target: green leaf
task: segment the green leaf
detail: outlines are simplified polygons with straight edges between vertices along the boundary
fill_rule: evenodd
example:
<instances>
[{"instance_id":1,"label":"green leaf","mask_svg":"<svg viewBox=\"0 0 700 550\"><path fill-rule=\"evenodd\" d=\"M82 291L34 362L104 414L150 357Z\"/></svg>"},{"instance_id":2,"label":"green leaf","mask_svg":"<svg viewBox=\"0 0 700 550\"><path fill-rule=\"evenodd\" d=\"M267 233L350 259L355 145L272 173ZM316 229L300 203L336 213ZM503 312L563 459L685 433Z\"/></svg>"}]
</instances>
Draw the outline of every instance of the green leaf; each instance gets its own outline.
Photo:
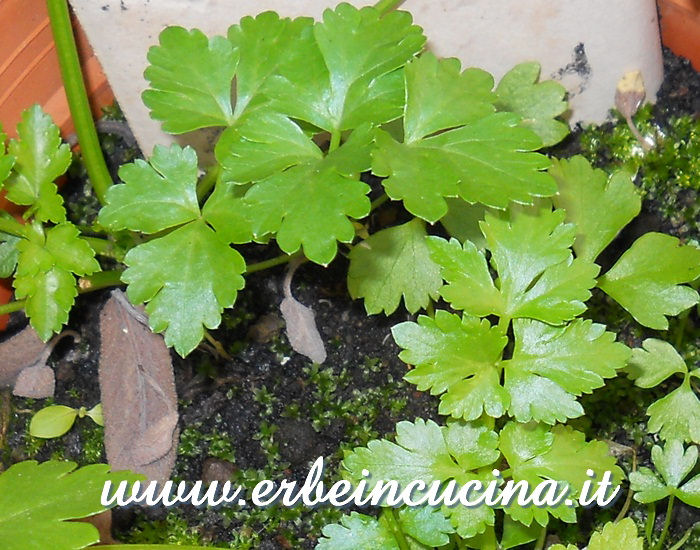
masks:
<instances>
[{"instance_id":1,"label":"green leaf","mask_svg":"<svg viewBox=\"0 0 700 550\"><path fill-rule=\"evenodd\" d=\"M606 378L614 377L617 370L624 367L631 351L623 344L615 341L615 334L605 331L605 326L591 321L578 319L563 327L555 327L533 320L516 319L514 323L515 348L511 359L503 362L505 373L505 388L511 397L508 412L520 422L526 422L532 419L552 424L583 415L583 409L574 397L603 386Z\"/></svg>"},{"instance_id":2,"label":"green leaf","mask_svg":"<svg viewBox=\"0 0 700 550\"><path fill-rule=\"evenodd\" d=\"M238 125L225 131L216 147L216 155L223 168L223 180L241 183L254 182L243 198L245 207L244 216L251 221L253 234L257 238L276 233L277 243L283 251L291 255L302 247L307 258L325 266L335 257L338 241L351 242L355 236L355 229L349 218L362 218L370 212L370 202L367 196L370 187L359 180L359 174L368 168L373 133L368 126L355 130L339 148L325 156L310 138L305 135L299 126L285 116L270 112L254 112Z\"/></svg>"},{"instance_id":3,"label":"green leaf","mask_svg":"<svg viewBox=\"0 0 700 550\"><path fill-rule=\"evenodd\" d=\"M353 299L364 298L367 314L384 312L388 315L396 310L403 296L406 308L411 313L427 307L431 299L436 300L442 283L439 268L430 257L426 241L425 223L419 219L414 219L408 223L379 231L360 243L354 246L349 255L348 289Z\"/></svg>"},{"instance_id":4,"label":"green leaf","mask_svg":"<svg viewBox=\"0 0 700 550\"><path fill-rule=\"evenodd\" d=\"M313 40L313 19L304 17L295 19L281 18L276 12L268 11L253 17L245 17L236 25L230 27L227 34L228 40L232 43L240 58L236 72L236 102L234 115L237 119L253 101L256 97L260 97L269 78L276 74L280 67L292 62L299 51L303 51L306 44Z\"/></svg>"},{"instance_id":5,"label":"green leaf","mask_svg":"<svg viewBox=\"0 0 700 550\"><path fill-rule=\"evenodd\" d=\"M676 373L684 374L688 372L685 362L672 345L664 341L648 337L642 344L643 348L636 348L632 350L632 354L627 367L627 371L631 378L635 380L636 385L643 388L650 388L656 386L667 378Z\"/></svg>"},{"instance_id":6,"label":"green leaf","mask_svg":"<svg viewBox=\"0 0 700 550\"><path fill-rule=\"evenodd\" d=\"M30 234L30 239L24 239L17 243L19 254L16 276L13 282L17 299L26 299L25 310L32 326L42 340L47 341L54 332L58 332L67 320L77 292L77 287L74 275L83 276L99 271L100 267L94 258L95 254L86 241L80 238L79 230L71 223L63 223L48 230L45 235L35 230Z\"/></svg>"},{"instance_id":7,"label":"green leaf","mask_svg":"<svg viewBox=\"0 0 700 550\"><path fill-rule=\"evenodd\" d=\"M179 134L206 127L230 125L234 120L231 103L231 86L238 62L238 54L228 40L219 36L208 38L198 29L187 30L178 26L165 28L159 36L159 45L151 47L148 53L149 65L144 74L151 87L143 92L142 99L151 112L151 117L162 122L163 129L170 133Z\"/></svg>"},{"instance_id":8,"label":"green leaf","mask_svg":"<svg viewBox=\"0 0 700 550\"><path fill-rule=\"evenodd\" d=\"M403 532L421 543L431 547L442 546L448 543L450 539L449 534L453 533L454 529L450 523L440 511L427 506L419 507L404 507L400 509L398 515L399 523Z\"/></svg>"},{"instance_id":9,"label":"green leaf","mask_svg":"<svg viewBox=\"0 0 700 550\"><path fill-rule=\"evenodd\" d=\"M458 127L480 119L495 112L494 104L496 97L492 90L494 84L492 75L480 69L470 68L461 72L461 63L457 58L438 59L432 52L427 52L406 65L405 76L409 93L406 104L404 130L406 143L412 143L441 130Z\"/></svg>"},{"instance_id":10,"label":"green leaf","mask_svg":"<svg viewBox=\"0 0 700 550\"><path fill-rule=\"evenodd\" d=\"M526 317L554 324L573 318L585 310L584 302L590 295L589 288L595 285L596 265L580 258L573 259L570 248L573 241L574 226L563 224L564 211L552 211L543 208L537 216L525 211L515 210L511 213L511 220L499 218L488 213L480 225L499 276L500 289L494 284L483 252L468 240L461 248L456 240L447 241L431 236L428 243L432 257L442 268L442 276L449 284L441 289L441 296L453 306L472 315L483 316L494 314L507 318Z\"/></svg>"},{"instance_id":11,"label":"green leaf","mask_svg":"<svg viewBox=\"0 0 700 550\"><path fill-rule=\"evenodd\" d=\"M579 495L585 481L591 479L585 474L588 469L593 470L597 479L601 479L606 471L611 471L614 483L619 483L623 476L622 470L615 465L615 458L610 455L607 444L597 440L586 442L584 434L574 430L568 426L557 425L552 428L543 424L510 422L500 431L499 446L512 472L512 479L516 482L523 480L528 482L532 488L546 479L567 483L571 491L569 498L574 498ZM531 525L533 520L543 526L547 524L549 514L570 523L575 521L575 510L565 504L555 508L520 507L514 503L503 510L514 519L526 525Z\"/></svg>"},{"instance_id":12,"label":"green leaf","mask_svg":"<svg viewBox=\"0 0 700 550\"><path fill-rule=\"evenodd\" d=\"M275 75L268 79L264 87L264 94L270 98L275 109L293 118L303 120L325 130L334 132L355 128L369 122L379 124L400 117L404 104L404 84L400 68L423 48L425 39L419 26L412 25L411 15L402 11L393 11L382 16L374 7L357 8L342 2L334 9L325 10L321 22L314 25L312 33L302 32L289 56L279 66Z\"/></svg>"},{"instance_id":13,"label":"green leaf","mask_svg":"<svg viewBox=\"0 0 700 550\"><path fill-rule=\"evenodd\" d=\"M62 199L58 194L54 180L65 173L72 160L72 156L69 146L61 143L60 132L48 114L44 113L37 104L23 112L21 122L17 125L18 140L10 140L9 152L15 159L14 169L5 185L8 199L16 204L30 206L30 211L40 221L64 222L66 218Z\"/></svg>"},{"instance_id":14,"label":"green leaf","mask_svg":"<svg viewBox=\"0 0 700 550\"><path fill-rule=\"evenodd\" d=\"M684 450L682 440L669 440L663 449L656 445L652 448L652 461L656 469L661 475L661 480L649 468L642 468L638 471L629 474L631 489L635 492L634 499L642 503L648 503L660 500L668 496L673 495L690 505L700 507L700 475L696 476L683 485L681 483L695 467L698 457L698 450L697 446L691 446Z\"/></svg>"},{"instance_id":15,"label":"green leaf","mask_svg":"<svg viewBox=\"0 0 700 550\"><path fill-rule=\"evenodd\" d=\"M0 232L0 278L7 278L11 277L15 270L19 256L19 251L17 245L21 238L6 233Z\"/></svg>"},{"instance_id":16,"label":"green leaf","mask_svg":"<svg viewBox=\"0 0 700 550\"><path fill-rule=\"evenodd\" d=\"M463 126L409 143L398 143L387 132L379 131L376 138L377 147L373 153L372 172L386 179L382 182L387 193L393 200L403 200L405 206L411 213L432 223L442 218L447 212L447 204L444 197L460 197L471 203L477 202L496 208L505 208L512 201L531 205L533 197L553 195L556 191L554 180L544 171L550 166L547 157L532 152L540 146L539 138L530 131L518 126L518 117L509 113L495 113Z\"/></svg>"},{"instance_id":17,"label":"green leaf","mask_svg":"<svg viewBox=\"0 0 700 550\"><path fill-rule=\"evenodd\" d=\"M101 224L112 231L126 229L143 232L149 234L158 232L199 218L200 212L196 193L197 173L197 155L191 147L180 148L177 144L169 147L156 146L149 163L139 159L120 168L119 175L124 184L111 186L107 191L106 204L100 211L99 220Z\"/></svg>"},{"instance_id":18,"label":"green leaf","mask_svg":"<svg viewBox=\"0 0 700 550\"><path fill-rule=\"evenodd\" d=\"M483 426L471 423L453 422L442 428L431 420L426 421L419 418L414 423L403 421L396 425L396 444L385 440L373 440L365 447L357 448L345 455L343 465L352 479L363 479L362 470L366 469L371 473L367 483L371 488L379 480L396 480L402 487L414 480L422 480L428 485L435 480L446 481L455 479L459 484L481 476L474 471L492 464L498 459L497 435ZM471 537L483 532L487 525L494 525L494 509L483 506L469 509L462 507L442 510L444 514L451 515L452 524L462 537Z\"/></svg>"},{"instance_id":19,"label":"green leaf","mask_svg":"<svg viewBox=\"0 0 700 550\"><path fill-rule=\"evenodd\" d=\"M349 515L342 516L340 524L329 524L324 526L322 530L323 536L315 547L316 550L399 550L400 548L389 526L384 521L352 511Z\"/></svg>"},{"instance_id":20,"label":"green leaf","mask_svg":"<svg viewBox=\"0 0 700 550\"><path fill-rule=\"evenodd\" d=\"M450 236L455 238L461 242L471 241L480 251L486 248L486 241L480 229L479 223L484 220L484 217L487 210L483 205L477 204L470 204L460 198L448 198L446 201L448 205L448 213L440 219L440 223L444 226Z\"/></svg>"},{"instance_id":21,"label":"green leaf","mask_svg":"<svg viewBox=\"0 0 700 550\"><path fill-rule=\"evenodd\" d=\"M658 433L663 440L671 440L675 439L700 443L700 401L691 387L690 380L690 375L686 375L682 385L651 405L646 411L649 416L648 429L651 433Z\"/></svg>"},{"instance_id":22,"label":"green leaf","mask_svg":"<svg viewBox=\"0 0 700 550\"><path fill-rule=\"evenodd\" d=\"M599 287L631 314L641 324L652 329L665 330L669 327L665 315L675 315L699 302L698 292L682 284L695 280L700 274L700 249L690 245L684 246L680 244L678 239L669 235L650 232L638 238L616 263L599 281Z\"/></svg>"},{"instance_id":23,"label":"green leaf","mask_svg":"<svg viewBox=\"0 0 700 550\"><path fill-rule=\"evenodd\" d=\"M74 423L78 413L77 409L61 405L51 405L40 410L32 417L29 428L30 435L34 437L45 438L57 438L68 432Z\"/></svg>"},{"instance_id":24,"label":"green leaf","mask_svg":"<svg viewBox=\"0 0 700 550\"><path fill-rule=\"evenodd\" d=\"M2 131L2 126L0 123L0 190L3 186L5 181L9 176L15 161L15 158L11 155L7 153L5 144L8 136Z\"/></svg>"},{"instance_id":25,"label":"green leaf","mask_svg":"<svg viewBox=\"0 0 700 550\"><path fill-rule=\"evenodd\" d=\"M403 350L399 355L402 360L417 367L404 376L406 380L417 385L419 391L429 390L434 395L442 394L439 410L440 414L450 415L467 420L476 420L484 412L493 417L501 417L509 406L509 395L500 385L498 365L507 340L496 327L491 327L488 321L467 316L461 317L438 309L434 319L426 316L419 316L418 323L408 322L401 323L391 328L394 339Z\"/></svg>"},{"instance_id":26,"label":"green leaf","mask_svg":"<svg viewBox=\"0 0 700 550\"><path fill-rule=\"evenodd\" d=\"M121 279L128 284L127 293L131 301L136 304L145 302L151 329L156 332L164 332L166 344L174 347L181 356L187 355L198 345L204 335L204 327L215 329L220 323L222 309L232 306L240 289L245 285L241 275L245 270L245 262L241 255L222 241L218 235L200 219L180 227L162 237L137 246L129 251L124 260L128 267Z\"/></svg>"},{"instance_id":27,"label":"green leaf","mask_svg":"<svg viewBox=\"0 0 700 550\"><path fill-rule=\"evenodd\" d=\"M554 160L549 172L557 181L559 192L552 199L557 208L566 210L566 220L576 225L576 239L574 243L574 249L578 257L593 261L626 225L639 214L641 207L641 198L632 180L632 175L624 170L618 170L609 176L602 170L593 168L583 156L575 156L570 159Z\"/></svg>"},{"instance_id":28,"label":"green leaf","mask_svg":"<svg viewBox=\"0 0 700 550\"><path fill-rule=\"evenodd\" d=\"M128 472L109 473L109 465L101 464L89 465L76 470L76 464L72 462L51 461L40 464L34 461L25 461L13 465L0 475L0 536L4 550L27 550L29 543L32 548L50 548L54 550L76 550L97 543L100 538L97 529L91 524L84 522L65 521L94 515L106 509L99 503L103 485L107 481L117 484L123 480L131 482L141 478Z\"/></svg>"},{"instance_id":29,"label":"green leaf","mask_svg":"<svg viewBox=\"0 0 700 550\"><path fill-rule=\"evenodd\" d=\"M534 131L542 139L542 145L546 147L554 145L568 135L569 129L566 124L555 119L567 110L569 104L565 101L566 89L560 83L550 80L538 83L541 69L539 62L525 62L517 65L503 76L495 91L498 96L498 109L516 113L522 117L522 125Z\"/></svg>"},{"instance_id":30,"label":"green leaf","mask_svg":"<svg viewBox=\"0 0 700 550\"><path fill-rule=\"evenodd\" d=\"M242 199L247 187L228 182L218 181L214 190L208 198L202 210L203 217L216 231L221 238L228 243L246 243L251 241L253 237L251 223L246 216L246 206Z\"/></svg>"},{"instance_id":31,"label":"green leaf","mask_svg":"<svg viewBox=\"0 0 700 550\"><path fill-rule=\"evenodd\" d=\"M100 426L104 426L104 421L102 407L101 403L99 403L96 405L88 411L87 411L86 415L90 417L96 424Z\"/></svg>"},{"instance_id":32,"label":"green leaf","mask_svg":"<svg viewBox=\"0 0 700 550\"><path fill-rule=\"evenodd\" d=\"M446 427L441 427L431 420L418 419L413 423L404 420L396 425L396 444L386 440L371 440L366 447L359 447L346 454L342 464L353 479L363 479L362 470L366 469L370 472L369 487L373 487L378 480L395 480L402 486L413 480L423 480L428 484L435 479L444 481L462 476L467 470L474 470L493 463L498 459L497 442L496 434L482 426L466 423L453 423Z\"/></svg>"},{"instance_id":33,"label":"green leaf","mask_svg":"<svg viewBox=\"0 0 700 550\"><path fill-rule=\"evenodd\" d=\"M597 532L592 535L588 546L588 550L609 550L613 548L618 548L628 550L643 550L644 546L644 541L642 537L637 537L637 526L631 518L626 518L616 523L610 522L605 525L601 532Z\"/></svg>"},{"instance_id":34,"label":"green leaf","mask_svg":"<svg viewBox=\"0 0 700 550\"><path fill-rule=\"evenodd\" d=\"M503 550L507 550L536 540L540 534L542 528L537 523L527 526L519 522L514 520L509 516L505 514L503 522L503 533L501 543Z\"/></svg>"}]
</instances>

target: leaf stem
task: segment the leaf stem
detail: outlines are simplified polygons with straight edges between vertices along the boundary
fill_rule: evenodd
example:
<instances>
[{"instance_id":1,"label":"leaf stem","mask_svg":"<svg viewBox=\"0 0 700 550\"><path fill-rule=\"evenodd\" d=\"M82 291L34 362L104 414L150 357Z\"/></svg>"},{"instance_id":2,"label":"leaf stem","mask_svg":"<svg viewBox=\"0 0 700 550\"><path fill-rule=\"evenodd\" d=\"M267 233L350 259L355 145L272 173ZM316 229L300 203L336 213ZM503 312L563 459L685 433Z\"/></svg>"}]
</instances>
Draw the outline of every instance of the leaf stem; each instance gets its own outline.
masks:
<instances>
[{"instance_id":1,"label":"leaf stem","mask_svg":"<svg viewBox=\"0 0 700 550\"><path fill-rule=\"evenodd\" d=\"M105 204L105 193L112 183L101 149L91 111L83 78L66 0L47 0L47 6L63 82L68 103L80 145L83 159L93 188L101 204Z\"/></svg>"},{"instance_id":2,"label":"leaf stem","mask_svg":"<svg viewBox=\"0 0 700 550\"><path fill-rule=\"evenodd\" d=\"M384 508L384 515L400 550L410 550L408 543L399 523L396 509L392 508Z\"/></svg>"},{"instance_id":3,"label":"leaf stem","mask_svg":"<svg viewBox=\"0 0 700 550\"><path fill-rule=\"evenodd\" d=\"M84 237L83 238L90 246L96 254L102 256L111 258L115 258L114 250L112 242L106 239L97 237Z\"/></svg>"},{"instance_id":4,"label":"leaf stem","mask_svg":"<svg viewBox=\"0 0 700 550\"><path fill-rule=\"evenodd\" d=\"M380 0L373 6L380 14L381 17L396 7L404 1L402 0Z\"/></svg>"},{"instance_id":5,"label":"leaf stem","mask_svg":"<svg viewBox=\"0 0 700 550\"><path fill-rule=\"evenodd\" d=\"M26 234L24 226L13 218L9 217L0 217L0 232L6 233L14 236L21 237L26 237Z\"/></svg>"},{"instance_id":6,"label":"leaf stem","mask_svg":"<svg viewBox=\"0 0 700 550\"><path fill-rule=\"evenodd\" d=\"M535 545L534 550L543 550L546 540L547 529L546 527L542 527L542 529Z\"/></svg>"},{"instance_id":7,"label":"leaf stem","mask_svg":"<svg viewBox=\"0 0 700 550\"><path fill-rule=\"evenodd\" d=\"M512 320L508 317L499 317L498 328L501 333L505 335L507 333L510 322Z\"/></svg>"},{"instance_id":8,"label":"leaf stem","mask_svg":"<svg viewBox=\"0 0 700 550\"><path fill-rule=\"evenodd\" d=\"M246 267L246 274L252 273L270 268L287 263L292 260L302 256L301 250L291 255L285 254L263 261L257 263L251 264Z\"/></svg>"},{"instance_id":9,"label":"leaf stem","mask_svg":"<svg viewBox=\"0 0 700 550\"><path fill-rule=\"evenodd\" d=\"M220 168L218 164L215 164L207 169L205 173L197 184L197 197L200 202L214 186L218 179L220 172Z\"/></svg>"},{"instance_id":10,"label":"leaf stem","mask_svg":"<svg viewBox=\"0 0 700 550\"><path fill-rule=\"evenodd\" d=\"M341 135L341 131L335 128L331 133L331 137L328 152L332 152L338 148L340 144Z\"/></svg>"},{"instance_id":11,"label":"leaf stem","mask_svg":"<svg viewBox=\"0 0 700 550\"><path fill-rule=\"evenodd\" d=\"M663 528L659 540L655 546L655 550L661 550L669 530L675 498L675 495L670 495L669 498L666 511Z\"/></svg>"},{"instance_id":12,"label":"leaf stem","mask_svg":"<svg viewBox=\"0 0 700 550\"><path fill-rule=\"evenodd\" d=\"M26 300L17 300L1 305L0 306L0 315L4 315L15 312L20 310L24 307Z\"/></svg>"},{"instance_id":13,"label":"leaf stem","mask_svg":"<svg viewBox=\"0 0 700 550\"><path fill-rule=\"evenodd\" d=\"M698 522L696 524L687 529L683 536L668 550L682 550L682 549L692 533L699 526Z\"/></svg>"},{"instance_id":14,"label":"leaf stem","mask_svg":"<svg viewBox=\"0 0 700 550\"><path fill-rule=\"evenodd\" d=\"M121 277L123 271L119 270L104 270L85 277L80 277L78 281L78 289L79 293L86 293L113 286L117 286L122 284Z\"/></svg>"},{"instance_id":15,"label":"leaf stem","mask_svg":"<svg viewBox=\"0 0 700 550\"><path fill-rule=\"evenodd\" d=\"M371 203L370 207L370 211L372 211L376 209L389 200L389 196L385 193L373 201Z\"/></svg>"}]
</instances>

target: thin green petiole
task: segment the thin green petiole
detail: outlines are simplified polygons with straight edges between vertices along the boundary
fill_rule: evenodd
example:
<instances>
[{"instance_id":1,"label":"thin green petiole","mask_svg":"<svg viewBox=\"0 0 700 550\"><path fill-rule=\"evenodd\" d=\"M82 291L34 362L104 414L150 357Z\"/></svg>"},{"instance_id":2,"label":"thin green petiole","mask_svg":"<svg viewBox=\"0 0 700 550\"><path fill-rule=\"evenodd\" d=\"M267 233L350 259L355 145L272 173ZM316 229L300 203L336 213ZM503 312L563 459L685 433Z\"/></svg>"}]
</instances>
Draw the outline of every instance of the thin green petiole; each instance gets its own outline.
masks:
<instances>
[{"instance_id":1,"label":"thin green petiole","mask_svg":"<svg viewBox=\"0 0 700 550\"><path fill-rule=\"evenodd\" d=\"M384 508L384 517L386 518L393 535L400 550L411 550L398 520L398 515L396 509L392 508Z\"/></svg>"},{"instance_id":2,"label":"thin green petiole","mask_svg":"<svg viewBox=\"0 0 700 550\"><path fill-rule=\"evenodd\" d=\"M82 237L90 246L96 254L102 256L111 258L115 258L113 243L107 239L95 237Z\"/></svg>"},{"instance_id":3,"label":"thin green petiole","mask_svg":"<svg viewBox=\"0 0 700 550\"><path fill-rule=\"evenodd\" d=\"M666 516L664 522L663 528L659 540L655 546L655 550L661 550L665 541L669 529L672 516L673 507L675 499L675 495L671 495L669 498L666 511Z\"/></svg>"},{"instance_id":4,"label":"thin green petiole","mask_svg":"<svg viewBox=\"0 0 700 550\"><path fill-rule=\"evenodd\" d=\"M248 265L246 269L246 274L248 274L263 270L287 263L292 260L304 256L300 251L290 255L285 254L260 262Z\"/></svg>"},{"instance_id":5,"label":"thin green petiole","mask_svg":"<svg viewBox=\"0 0 700 550\"><path fill-rule=\"evenodd\" d=\"M84 82L67 4L66 0L47 0L47 6L64 86L71 114L76 130L81 149L82 155L91 184L101 204L105 204L105 193L112 183L101 149L92 115Z\"/></svg>"}]
</instances>

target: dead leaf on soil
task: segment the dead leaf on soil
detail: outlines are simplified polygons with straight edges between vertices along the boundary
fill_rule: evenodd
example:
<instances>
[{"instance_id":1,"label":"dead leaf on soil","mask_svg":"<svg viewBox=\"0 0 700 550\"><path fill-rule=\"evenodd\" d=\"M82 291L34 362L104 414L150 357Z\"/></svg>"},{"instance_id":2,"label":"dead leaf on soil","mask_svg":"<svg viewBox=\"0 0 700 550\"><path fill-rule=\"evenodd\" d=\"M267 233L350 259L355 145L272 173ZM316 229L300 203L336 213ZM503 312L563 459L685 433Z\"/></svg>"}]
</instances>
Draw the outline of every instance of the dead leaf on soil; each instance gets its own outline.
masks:
<instances>
[{"instance_id":1,"label":"dead leaf on soil","mask_svg":"<svg viewBox=\"0 0 700 550\"><path fill-rule=\"evenodd\" d=\"M105 448L108 461L114 470L128 469L145 475L151 480L164 481L169 478L175 461L179 433L177 428L178 418L173 369L170 353L161 335L152 333L146 323L144 314L132 306L120 290L115 290L100 314L101 344L99 366L99 378L105 427Z\"/></svg>"},{"instance_id":2,"label":"dead leaf on soil","mask_svg":"<svg viewBox=\"0 0 700 550\"><path fill-rule=\"evenodd\" d=\"M327 356L324 345L316 324L313 310L299 302L294 298L291 292L291 280L299 264L295 261L289 268L283 282L284 299L279 306L285 322L287 335L292 348L297 352L320 364L324 362Z\"/></svg>"},{"instance_id":3,"label":"dead leaf on soil","mask_svg":"<svg viewBox=\"0 0 700 550\"><path fill-rule=\"evenodd\" d=\"M13 394L17 396L40 399L53 396L55 387L55 377L53 369L46 365L48 358L59 341L67 336L71 336L76 341L80 341L80 336L75 331L67 330L55 336L47 344L41 341L32 327L28 325L24 329L0 345L0 386L14 386Z\"/></svg>"},{"instance_id":4,"label":"dead leaf on soil","mask_svg":"<svg viewBox=\"0 0 700 550\"><path fill-rule=\"evenodd\" d=\"M8 339L0 343L0 386L13 386L17 377L22 370L35 364L41 357L46 345L38 336L31 326L27 325L24 329Z\"/></svg>"},{"instance_id":5,"label":"dead leaf on soil","mask_svg":"<svg viewBox=\"0 0 700 550\"><path fill-rule=\"evenodd\" d=\"M119 542L113 538L111 533L112 521L112 513L111 508L98 514L84 518L80 518L72 521L89 523L96 527L99 533L100 539L98 543L94 546L101 546L105 545L118 544Z\"/></svg>"}]
</instances>

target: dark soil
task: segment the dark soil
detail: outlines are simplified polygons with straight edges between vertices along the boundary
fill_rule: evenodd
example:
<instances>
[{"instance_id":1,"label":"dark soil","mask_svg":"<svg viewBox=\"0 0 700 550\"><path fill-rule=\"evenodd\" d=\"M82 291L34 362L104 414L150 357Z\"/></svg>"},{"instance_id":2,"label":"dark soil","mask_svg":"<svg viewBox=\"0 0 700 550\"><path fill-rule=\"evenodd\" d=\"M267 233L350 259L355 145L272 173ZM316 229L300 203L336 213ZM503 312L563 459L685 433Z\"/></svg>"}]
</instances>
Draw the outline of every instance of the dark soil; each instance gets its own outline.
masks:
<instances>
[{"instance_id":1,"label":"dark soil","mask_svg":"<svg viewBox=\"0 0 700 550\"><path fill-rule=\"evenodd\" d=\"M397 358L398 350L389 332L392 326L411 317L407 313L367 316L361 302L351 300L346 289L347 260L341 255L326 269L310 264L301 265L291 287L298 300L314 309L320 332L327 346L328 358L320 368L290 350L279 315L283 267L251 275L233 310L226 311L220 328L211 333L234 358L227 361L201 348L184 360L173 354L180 405L181 442L173 478L193 481L230 474L236 482L252 486L259 478L304 480L310 463L318 456L327 456L326 482L335 480L343 449L365 444L371 439L391 435L397 421L419 417L437 419L437 399L422 393L402 380L407 366ZM341 512L332 509L254 510L221 509L207 512L183 506L170 512L160 508L119 510L115 514L117 538L125 542L216 543L227 547L264 549L313 548L324 523L337 520ZM51 357L58 378L54 403L91 407L100 400L97 378L99 337L94 328L107 290L80 297L68 325L83 335L78 346L64 340ZM589 416L578 423L588 434L640 449L639 464L648 464L652 437L646 434L644 409L666 389L640 392L623 376L583 401ZM41 441L26 434L31 414L49 403L12 398L13 412L2 456L3 466L28 458L39 460L62 457L82 464L104 461L101 429L85 417L61 439ZM700 105L700 77L686 61L665 53L666 78L653 113L659 125L680 114L697 115ZM678 235L678 229L660 216L656 203L645 204L643 216L620 236L605 256L608 266L644 231L659 230ZM592 315L601 321L601 314L626 343L637 345L646 334L635 327L615 304L598 294L592 301ZM75 205L73 215L80 219L94 215L98 207L85 185L80 164L75 165L65 201ZM669 538L675 539L700 518L697 510L678 504ZM138 154L113 136L104 139L114 167ZM406 214L389 204L376 213L373 223L391 224ZM561 156L579 152L580 128L553 152ZM597 525L607 513L583 518L581 525ZM697 328L685 345L699 345ZM691 328L700 326L695 312L687 322ZM613 518L623 503L619 502L607 514ZM13 318L15 328L24 322L20 313ZM633 517L640 518L644 508L633 507ZM252 247L246 256L256 259ZM277 254L267 249L266 258ZM629 456L621 460L629 467Z\"/></svg>"}]
</instances>

